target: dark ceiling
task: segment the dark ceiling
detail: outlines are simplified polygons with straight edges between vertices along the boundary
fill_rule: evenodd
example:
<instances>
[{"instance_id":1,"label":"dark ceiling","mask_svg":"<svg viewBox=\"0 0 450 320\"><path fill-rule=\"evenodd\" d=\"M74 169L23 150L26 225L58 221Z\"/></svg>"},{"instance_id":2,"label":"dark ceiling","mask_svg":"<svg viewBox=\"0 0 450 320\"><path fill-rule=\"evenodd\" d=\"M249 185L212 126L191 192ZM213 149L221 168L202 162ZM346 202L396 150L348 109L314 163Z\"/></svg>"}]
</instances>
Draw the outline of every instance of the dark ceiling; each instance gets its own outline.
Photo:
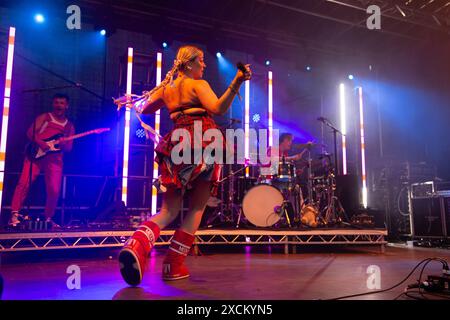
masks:
<instances>
[{"instance_id":1,"label":"dark ceiling","mask_svg":"<svg viewBox=\"0 0 450 320\"><path fill-rule=\"evenodd\" d=\"M235 47L246 50L253 49L279 51L283 49L292 52L297 48L301 52L317 53L376 56L382 53L387 54L425 44L430 41L437 43L450 40L450 1L438 0L408 0L396 1L374 0L262 0L162 0L140 1L132 0L118 1L84 0L80 2L91 15L92 21L113 25L120 28L155 34L166 39L170 37L182 40L202 42L206 39L210 46ZM380 30L369 30L366 26L366 21L369 15L366 11L367 6L377 4L382 12Z\"/></svg>"},{"instance_id":2,"label":"dark ceiling","mask_svg":"<svg viewBox=\"0 0 450 320\"><path fill-rule=\"evenodd\" d=\"M422 48L438 47L450 41L450 1L446 0L310 0L151 0L144 1L130 0L81 0L79 1L49 1L51 4L61 6L76 3L82 8L83 21L88 21L101 27L118 28L151 34L158 39L206 43L212 48L226 48L244 50L252 53L259 52L262 56L291 55L304 57L322 55L334 59L335 55L348 56L362 56L372 59L380 59ZM369 30L366 26L366 21L370 14L366 12L367 7L374 4L380 6L381 14L381 30ZM13 6L21 0L3 2Z\"/></svg>"}]
</instances>

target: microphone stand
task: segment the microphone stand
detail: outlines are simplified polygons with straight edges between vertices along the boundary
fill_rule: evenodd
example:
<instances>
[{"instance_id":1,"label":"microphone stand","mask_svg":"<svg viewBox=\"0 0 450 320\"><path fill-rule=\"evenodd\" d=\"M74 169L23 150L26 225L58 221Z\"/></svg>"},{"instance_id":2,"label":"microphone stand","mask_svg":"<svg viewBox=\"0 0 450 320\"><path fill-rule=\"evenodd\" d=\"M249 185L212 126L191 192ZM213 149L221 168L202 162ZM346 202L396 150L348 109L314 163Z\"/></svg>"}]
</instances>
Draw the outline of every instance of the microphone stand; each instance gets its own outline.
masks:
<instances>
[{"instance_id":1,"label":"microphone stand","mask_svg":"<svg viewBox=\"0 0 450 320\"><path fill-rule=\"evenodd\" d=\"M343 136L346 136L330 122L324 118L319 118L319 121L323 122L327 126L332 129L333 133L334 145L334 161L335 163L334 168L334 172L328 173L329 177L328 177L332 182L327 193L328 199L328 203L325 209L325 218L323 218L325 225L334 224L339 223L345 225L349 225L348 223L344 222L339 214L340 213L346 216L345 212L338 198L335 194L336 184L336 178L335 174L339 174L339 169L337 151L337 135L338 133Z\"/></svg>"},{"instance_id":2,"label":"microphone stand","mask_svg":"<svg viewBox=\"0 0 450 320\"><path fill-rule=\"evenodd\" d=\"M332 129L333 133L334 145L334 155L335 171L338 175L340 173L339 168L338 158L337 145L337 135L338 133L343 136L345 136L343 133L327 120L324 118L320 120L318 120L322 122L331 129Z\"/></svg>"}]
</instances>

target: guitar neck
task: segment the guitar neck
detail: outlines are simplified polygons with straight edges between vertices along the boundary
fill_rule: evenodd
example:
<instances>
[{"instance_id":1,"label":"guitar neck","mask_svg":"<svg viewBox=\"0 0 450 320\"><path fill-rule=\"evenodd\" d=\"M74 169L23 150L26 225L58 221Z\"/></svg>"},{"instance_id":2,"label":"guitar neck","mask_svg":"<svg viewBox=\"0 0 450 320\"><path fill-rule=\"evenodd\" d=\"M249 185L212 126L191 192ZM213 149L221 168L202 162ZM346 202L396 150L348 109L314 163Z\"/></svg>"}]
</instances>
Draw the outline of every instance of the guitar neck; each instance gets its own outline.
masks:
<instances>
[{"instance_id":1,"label":"guitar neck","mask_svg":"<svg viewBox=\"0 0 450 320\"><path fill-rule=\"evenodd\" d=\"M78 134L61 138L60 141L68 141L80 138L88 135L96 133L95 132L95 130L92 130Z\"/></svg>"}]
</instances>

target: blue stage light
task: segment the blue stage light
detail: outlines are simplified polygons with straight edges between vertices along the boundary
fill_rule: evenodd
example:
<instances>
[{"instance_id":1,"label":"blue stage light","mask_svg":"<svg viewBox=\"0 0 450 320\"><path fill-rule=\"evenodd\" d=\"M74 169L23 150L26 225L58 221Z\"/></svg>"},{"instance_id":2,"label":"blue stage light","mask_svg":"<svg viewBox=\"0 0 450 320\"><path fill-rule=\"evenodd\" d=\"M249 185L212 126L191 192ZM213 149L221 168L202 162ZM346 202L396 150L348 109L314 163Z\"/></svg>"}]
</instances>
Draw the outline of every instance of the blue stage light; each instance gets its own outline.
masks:
<instances>
[{"instance_id":1,"label":"blue stage light","mask_svg":"<svg viewBox=\"0 0 450 320\"><path fill-rule=\"evenodd\" d=\"M311 71L312 70L311 66L307 66L306 69L307 71Z\"/></svg>"},{"instance_id":2,"label":"blue stage light","mask_svg":"<svg viewBox=\"0 0 450 320\"><path fill-rule=\"evenodd\" d=\"M355 79L354 78L354 77L351 73L349 76L348 74L348 79L351 80Z\"/></svg>"},{"instance_id":3,"label":"blue stage light","mask_svg":"<svg viewBox=\"0 0 450 320\"><path fill-rule=\"evenodd\" d=\"M265 65L268 66L271 64L270 60L266 60Z\"/></svg>"},{"instance_id":4,"label":"blue stage light","mask_svg":"<svg viewBox=\"0 0 450 320\"><path fill-rule=\"evenodd\" d=\"M259 122L261 118L259 114L257 113L253 115L252 119L254 123L258 123Z\"/></svg>"},{"instance_id":5,"label":"blue stage light","mask_svg":"<svg viewBox=\"0 0 450 320\"><path fill-rule=\"evenodd\" d=\"M41 14L39 13L35 15L34 18L35 22L39 23L43 23L45 21L45 17Z\"/></svg>"},{"instance_id":6,"label":"blue stage light","mask_svg":"<svg viewBox=\"0 0 450 320\"><path fill-rule=\"evenodd\" d=\"M163 48L167 48L168 46L167 42L163 42L162 44Z\"/></svg>"},{"instance_id":7,"label":"blue stage light","mask_svg":"<svg viewBox=\"0 0 450 320\"><path fill-rule=\"evenodd\" d=\"M100 32L101 35L104 36L106 35L106 30L104 29L103 28Z\"/></svg>"},{"instance_id":8,"label":"blue stage light","mask_svg":"<svg viewBox=\"0 0 450 320\"><path fill-rule=\"evenodd\" d=\"M216 55L217 58L221 58L222 56L221 52L217 52Z\"/></svg>"}]
</instances>

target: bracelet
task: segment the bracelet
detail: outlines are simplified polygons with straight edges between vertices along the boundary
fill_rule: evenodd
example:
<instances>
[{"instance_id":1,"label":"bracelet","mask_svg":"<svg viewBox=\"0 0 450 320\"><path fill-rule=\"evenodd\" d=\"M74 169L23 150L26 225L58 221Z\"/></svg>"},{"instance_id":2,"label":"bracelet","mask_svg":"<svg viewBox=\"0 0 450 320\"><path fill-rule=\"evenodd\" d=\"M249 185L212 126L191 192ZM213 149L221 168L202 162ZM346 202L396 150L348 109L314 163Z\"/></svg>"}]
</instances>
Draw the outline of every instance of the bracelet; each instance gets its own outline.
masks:
<instances>
[{"instance_id":1,"label":"bracelet","mask_svg":"<svg viewBox=\"0 0 450 320\"><path fill-rule=\"evenodd\" d=\"M234 85L230 85L228 88L235 94L238 96L239 100L242 100L242 98L239 92L239 91L236 90L233 86Z\"/></svg>"}]
</instances>

